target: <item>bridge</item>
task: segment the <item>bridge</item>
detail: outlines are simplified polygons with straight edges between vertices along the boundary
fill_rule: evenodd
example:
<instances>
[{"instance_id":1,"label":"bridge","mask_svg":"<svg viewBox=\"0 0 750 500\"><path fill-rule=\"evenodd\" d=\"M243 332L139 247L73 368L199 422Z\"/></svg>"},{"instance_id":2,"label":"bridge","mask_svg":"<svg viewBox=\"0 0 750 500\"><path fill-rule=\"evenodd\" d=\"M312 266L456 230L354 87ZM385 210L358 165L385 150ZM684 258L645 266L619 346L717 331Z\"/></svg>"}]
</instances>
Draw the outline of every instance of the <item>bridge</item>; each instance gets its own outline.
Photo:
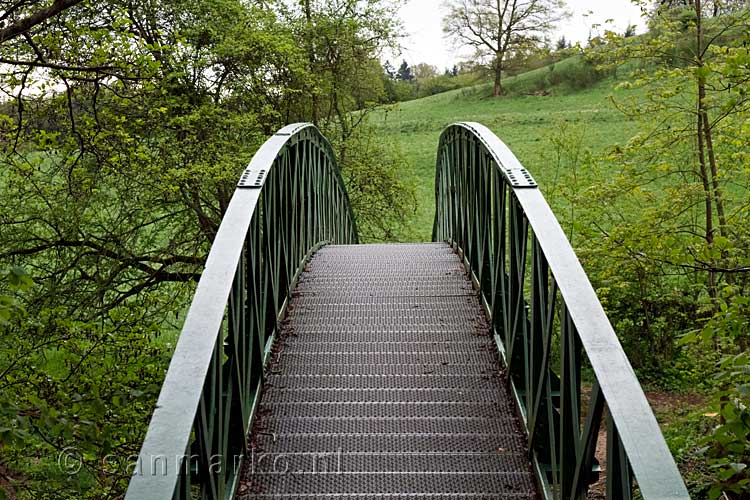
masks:
<instances>
[{"instance_id":1,"label":"bridge","mask_svg":"<svg viewBox=\"0 0 750 500\"><path fill-rule=\"evenodd\" d=\"M285 126L261 147L242 176L216 236L179 339L126 494L126 499L478 499L689 499L688 493L634 372L568 240L534 180L503 142L480 123L457 123L443 131L437 152L435 225L432 244L359 245L356 224L331 146L312 124Z\"/></svg>"}]
</instances>

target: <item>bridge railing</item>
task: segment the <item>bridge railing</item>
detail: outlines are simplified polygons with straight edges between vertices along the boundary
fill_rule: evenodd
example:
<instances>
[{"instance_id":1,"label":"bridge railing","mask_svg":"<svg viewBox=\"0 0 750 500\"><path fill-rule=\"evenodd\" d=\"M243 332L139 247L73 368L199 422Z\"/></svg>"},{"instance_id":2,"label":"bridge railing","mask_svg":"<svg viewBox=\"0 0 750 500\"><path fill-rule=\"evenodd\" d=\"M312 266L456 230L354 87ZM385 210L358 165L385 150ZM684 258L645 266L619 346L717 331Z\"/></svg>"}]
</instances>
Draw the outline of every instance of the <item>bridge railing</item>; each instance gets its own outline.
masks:
<instances>
[{"instance_id":1,"label":"bridge railing","mask_svg":"<svg viewBox=\"0 0 750 500\"><path fill-rule=\"evenodd\" d=\"M447 128L441 136L438 152L436 186L436 213L433 240L450 242L463 257L481 291L523 420L528 439L529 453L546 499L585 499L590 485L600 479L599 465L595 455L602 421L606 421L606 497L613 500L631 499L636 488L645 500L688 499L689 495L634 372L595 293L566 236L531 175L501 140L485 127L476 123L458 123Z\"/></svg>"},{"instance_id":2,"label":"bridge railing","mask_svg":"<svg viewBox=\"0 0 750 500\"><path fill-rule=\"evenodd\" d=\"M161 499L227 499L234 494L243 457L249 452L246 439L262 387L264 364L291 290L311 253L326 242L357 243L356 225L331 146L315 127L309 124L297 124L284 127L261 147L243 174L218 230L182 330L126 494L126 500Z\"/></svg>"}]
</instances>

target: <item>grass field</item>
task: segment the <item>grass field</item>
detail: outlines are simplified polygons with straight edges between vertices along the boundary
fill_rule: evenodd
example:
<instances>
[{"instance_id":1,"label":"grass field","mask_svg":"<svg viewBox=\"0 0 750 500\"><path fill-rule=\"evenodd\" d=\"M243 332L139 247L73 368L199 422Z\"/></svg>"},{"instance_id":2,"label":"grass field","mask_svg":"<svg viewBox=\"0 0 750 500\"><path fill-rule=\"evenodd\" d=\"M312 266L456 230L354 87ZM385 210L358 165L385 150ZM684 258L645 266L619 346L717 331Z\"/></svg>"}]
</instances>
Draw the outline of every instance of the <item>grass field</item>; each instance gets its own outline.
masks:
<instances>
[{"instance_id":1,"label":"grass field","mask_svg":"<svg viewBox=\"0 0 750 500\"><path fill-rule=\"evenodd\" d=\"M418 211L399 236L402 241L426 241L430 240L434 213L434 179L436 151L440 134L447 125L459 121L473 121L482 123L495 132L514 152L535 177L545 194L553 192L557 163L552 141L563 127L582 136L582 145L596 154L605 151L615 145L625 143L635 133L635 124L627 120L612 104L610 96L626 92L614 89L616 82L610 77L585 90L575 91L562 87L551 88L551 94L546 96L517 94L496 98L491 97L491 86L483 85L448 92L400 104L374 113L370 122L384 139L394 142L411 162L412 171L405 174L413 176L417 187ZM507 80L510 88L535 88L534 80L543 77L548 68L541 69ZM549 198L553 208L556 204L553 193Z\"/></svg>"}]
</instances>

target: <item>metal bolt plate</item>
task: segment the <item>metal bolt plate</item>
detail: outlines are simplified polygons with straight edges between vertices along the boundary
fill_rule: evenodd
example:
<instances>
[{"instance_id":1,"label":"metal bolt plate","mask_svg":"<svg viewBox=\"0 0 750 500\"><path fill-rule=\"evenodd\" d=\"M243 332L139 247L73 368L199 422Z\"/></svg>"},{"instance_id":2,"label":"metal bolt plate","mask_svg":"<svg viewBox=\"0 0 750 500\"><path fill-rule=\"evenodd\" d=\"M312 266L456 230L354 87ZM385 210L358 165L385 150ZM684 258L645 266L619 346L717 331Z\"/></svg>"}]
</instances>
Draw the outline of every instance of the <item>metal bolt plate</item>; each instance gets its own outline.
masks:
<instances>
[{"instance_id":1,"label":"metal bolt plate","mask_svg":"<svg viewBox=\"0 0 750 500\"><path fill-rule=\"evenodd\" d=\"M248 167L243 173L237 185L238 188L247 188L258 189L262 187L268 174L268 169L264 168L260 169L261 168Z\"/></svg>"},{"instance_id":2,"label":"metal bolt plate","mask_svg":"<svg viewBox=\"0 0 750 500\"><path fill-rule=\"evenodd\" d=\"M505 143L500 140L497 136L484 126L478 123L463 122L456 124L460 127L471 132L472 136L480 141L485 147L487 152L503 174L510 185L514 188L538 188L538 185L526 168L522 165Z\"/></svg>"},{"instance_id":3,"label":"metal bolt plate","mask_svg":"<svg viewBox=\"0 0 750 500\"><path fill-rule=\"evenodd\" d=\"M526 168L509 168L499 167L513 188L534 188L539 186L537 184Z\"/></svg>"}]
</instances>

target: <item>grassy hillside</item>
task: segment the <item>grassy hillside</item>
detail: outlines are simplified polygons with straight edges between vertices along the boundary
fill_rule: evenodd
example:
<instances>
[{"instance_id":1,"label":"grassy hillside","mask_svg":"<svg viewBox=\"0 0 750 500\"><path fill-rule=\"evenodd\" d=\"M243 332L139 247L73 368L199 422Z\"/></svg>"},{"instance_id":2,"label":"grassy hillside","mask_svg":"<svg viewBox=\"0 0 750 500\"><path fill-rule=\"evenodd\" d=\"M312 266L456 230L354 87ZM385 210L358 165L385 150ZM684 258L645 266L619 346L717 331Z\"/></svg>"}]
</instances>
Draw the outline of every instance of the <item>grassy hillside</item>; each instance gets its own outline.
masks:
<instances>
[{"instance_id":1,"label":"grassy hillside","mask_svg":"<svg viewBox=\"0 0 750 500\"><path fill-rule=\"evenodd\" d=\"M409 173L416 178L418 206L417 213L400 235L403 241L426 241L430 239L434 213L434 178L436 150L440 134L447 125L457 121L476 121L488 126L509 146L535 177L554 207L557 170L557 157L552 139L560 134L563 129L581 136L583 147L597 153L626 142L633 135L635 126L614 108L610 100L611 95L623 92L614 90L615 82L611 78L600 82L585 90L575 91L564 85L552 86L550 95L526 95L527 91L534 92L540 88L540 81L553 71L549 68L542 68L507 80L507 85L516 95L497 98L491 97L491 86L484 85L452 91L405 103L375 113L371 121L383 138L395 142L412 162L413 171ZM556 72L576 62L568 59L557 64Z\"/></svg>"}]
</instances>

